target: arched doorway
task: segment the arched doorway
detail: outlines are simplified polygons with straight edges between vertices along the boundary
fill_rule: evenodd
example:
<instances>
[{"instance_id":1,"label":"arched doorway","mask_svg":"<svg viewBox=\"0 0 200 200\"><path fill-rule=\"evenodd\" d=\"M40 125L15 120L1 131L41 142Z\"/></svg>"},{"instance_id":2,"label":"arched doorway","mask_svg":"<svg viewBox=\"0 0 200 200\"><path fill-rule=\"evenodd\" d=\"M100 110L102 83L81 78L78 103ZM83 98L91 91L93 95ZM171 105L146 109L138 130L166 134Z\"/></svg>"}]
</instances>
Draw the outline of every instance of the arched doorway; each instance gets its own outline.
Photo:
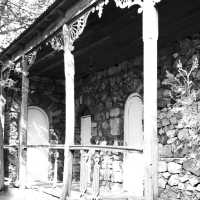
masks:
<instances>
[{"instance_id":1,"label":"arched doorway","mask_svg":"<svg viewBox=\"0 0 200 200\"><path fill-rule=\"evenodd\" d=\"M49 122L47 114L40 108L35 106L31 106L29 107L28 108L28 119L27 140L27 145L45 145L49 144ZM48 149L44 148L37 147L33 148L28 148L27 151L27 178L28 184L32 184L36 182L44 182L48 181L48 171L49 167L48 156Z\"/></svg>"},{"instance_id":2,"label":"arched doorway","mask_svg":"<svg viewBox=\"0 0 200 200\"><path fill-rule=\"evenodd\" d=\"M141 149L143 145L143 106L141 97L136 93L132 93L128 98L125 104L124 119L124 146L128 146L132 147L136 149ZM124 160L124 183L123 185L125 190L131 194L139 197L143 196L143 159L142 155L137 153L138 152L130 152L125 155Z\"/></svg>"}]
</instances>

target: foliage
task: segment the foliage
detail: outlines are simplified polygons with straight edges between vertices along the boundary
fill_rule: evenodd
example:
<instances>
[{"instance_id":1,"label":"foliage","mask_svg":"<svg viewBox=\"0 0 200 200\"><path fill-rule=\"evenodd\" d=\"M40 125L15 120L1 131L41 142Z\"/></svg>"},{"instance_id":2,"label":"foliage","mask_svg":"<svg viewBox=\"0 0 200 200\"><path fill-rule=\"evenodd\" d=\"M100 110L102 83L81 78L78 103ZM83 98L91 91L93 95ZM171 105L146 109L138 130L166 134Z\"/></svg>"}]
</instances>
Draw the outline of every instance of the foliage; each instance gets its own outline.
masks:
<instances>
[{"instance_id":1,"label":"foliage","mask_svg":"<svg viewBox=\"0 0 200 200\"><path fill-rule=\"evenodd\" d=\"M199 103L196 98L199 93L199 89L194 87L194 81L192 80L193 76L192 77L193 72L199 67L198 60L198 56L194 55L192 58L192 62L191 66L185 66L184 68L179 58L176 62L177 74L175 75L167 71L166 75L166 79L161 83L170 87L171 91L171 98L175 99L175 104L171 105L171 113L178 113L182 118L179 120L177 128L179 129L183 129L187 130L187 137L185 137L184 142L182 142L175 148L180 149L187 149L187 156L190 158L195 158L200 156L200 151L199 147L200 143L200 136L199 138L200 130L200 122Z\"/></svg>"},{"instance_id":2,"label":"foliage","mask_svg":"<svg viewBox=\"0 0 200 200\"><path fill-rule=\"evenodd\" d=\"M162 83L163 85L167 85L169 86L171 90L171 94L170 95L172 99L181 104L185 104L188 105L192 103L192 102L196 100L197 91L196 90L193 86L193 81L191 80L191 76L193 71L198 68L199 64L198 63L198 58L195 54L192 59L192 65L188 70L185 68L183 66L179 58L176 62L176 65L178 73L175 75L171 73L168 71L166 71L166 79L164 79Z\"/></svg>"},{"instance_id":3,"label":"foliage","mask_svg":"<svg viewBox=\"0 0 200 200\"><path fill-rule=\"evenodd\" d=\"M21 68L17 67L17 65L11 61L9 61L6 66L4 65L2 65L4 70L1 72L0 87L3 88L14 88L14 87L16 83L16 81L11 78L11 74L13 73L17 73L18 74L22 73Z\"/></svg>"},{"instance_id":4,"label":"foliage","mask_svg":"<svg viewBox=\"0 0 200 200\"><path fill-rule=\"evenodd\" d=\"M32 24L35 19L49 7L55 0L0 0L0 51L1 51L5 48L17 37L26 29Z\"/></svg>"}]
</instances>

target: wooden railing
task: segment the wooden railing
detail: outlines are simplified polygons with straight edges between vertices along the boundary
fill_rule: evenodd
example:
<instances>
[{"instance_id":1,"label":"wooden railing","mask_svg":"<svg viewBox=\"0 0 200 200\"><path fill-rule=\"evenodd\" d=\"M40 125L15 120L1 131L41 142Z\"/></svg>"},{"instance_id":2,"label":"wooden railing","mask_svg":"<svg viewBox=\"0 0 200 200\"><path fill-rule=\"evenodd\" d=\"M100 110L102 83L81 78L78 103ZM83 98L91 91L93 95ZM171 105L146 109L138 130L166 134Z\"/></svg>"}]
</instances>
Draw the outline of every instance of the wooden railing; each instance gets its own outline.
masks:
<instances>
[{"instance_id":1,"label":"wooden railing","mask_svg":"<svg viewBox=\"0 0 200 200\"><path fill-rule=\"evenodd\" d=\"M45 145L32 145L22 146L23 149L32 148L41 148L56 149L62 149L66 148L64 146L64 144L47 144ZM19 145L4 145L4 149L16 148L17 150L19 147Z\"/></svg>"},{"instance_id":2,"label":"wooden railing","mask_svg":"<svg viewBox=\"0 0 200 200\"><path fill-rule=\"evenodd\" d=\"M100 172L102 169L102 160L103 160L105 167L105 176L109 177L110 176L109 163L105 163L107 158L111 155L122 155L123 157L127 154L131 152L134 152L138 154L142 154L143 153L143 149L136 149L132 147L128 146L124 146L94 145L71 145L69 148L72 153L79 151L81 156L80 161L80 197L83 197L88 194L88 190L90 190L90 192L89 192L93 199L98 199L100 198L101 184ZM54 150L64 150L66 145L62 144L47 144L45 145L28 145L23 147L24 150L27 150L29 148L46 148ZM53 184L56 184L57 180L57 163L58 161L56 153L55 156L56 154L54 165L54 171ZM8 149L13 148L17 150L18 150L19 146L17 145L4 145L4 149ZM108 185L105 185L109 187L109 182ZM121 161L123 162L123 158Z\"/></svg>"},{"instance_id":3,"label":"wooden railing","mask_svg":"<svg viewBox=\"0 0 200 200\"><path fill-rule=\"evenodd\" d=\"M64 150L64 144L47 144L43 145L30 145L22 146L22 150L23 148L25 151L29 148L45 148L51 150L49 149L53 150L57 150L54 155L54 163L52 163L54 167L53 174L54 174L53 177L53 186L56 186L57 181L58 177L57 179L58 165L58 150ZM15 149L17 152L19 149L19 145L14 144L12 145L8 145L4 144L4 149ZM19 163L17 162L16 161L17 165L16 163L17 170L18 172L19 167Z\"/></svg>"},{"instance_id":4,"label":"wooden railing","mask_svg":"<svg viewBox=\"0 0 200 200\"><path fill-rule=\"evenodd\" d=\"M105 171L105 175L109 180L110 174L109 176L110 170L110 161L109 163L105 163L107 158L107 160L109 160L108 156L120 154L124 156L126 153L134 152L142 155L143 151L142 149L136 149L132 147L120 146L112 146L89 145L85 146L81 145L74 145L70 146L70 151L80 151L81 155L80 170L80 197L83 197L87 195L90 186L91 190L92 199L98 199L101 197L100 192L100 186L101 188L100 181L101 183L100 176L100 171L102 168L102 160L104 163Z\"/></svg>"}]
</instances>

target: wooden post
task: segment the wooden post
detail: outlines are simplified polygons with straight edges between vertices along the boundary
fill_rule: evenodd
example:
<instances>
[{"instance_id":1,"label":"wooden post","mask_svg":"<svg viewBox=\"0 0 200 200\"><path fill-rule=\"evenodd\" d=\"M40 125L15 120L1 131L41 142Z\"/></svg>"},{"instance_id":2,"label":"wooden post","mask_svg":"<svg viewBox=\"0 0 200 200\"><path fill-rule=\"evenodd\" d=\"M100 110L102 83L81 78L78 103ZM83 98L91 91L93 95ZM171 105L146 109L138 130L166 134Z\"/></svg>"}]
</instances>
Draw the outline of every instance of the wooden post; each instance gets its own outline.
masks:
<instances>
[{"instance_id":1,"label":"wooden post","mask_svg":"<svg viewBox=\"0 0 200 200\"><path fill-rule=\"evenodd\" d=\"M3 111L5 103L5 99L3 97L1 93L0 98L0 192L4 187L4 151L3 147L4 143L3 130L3 119L2 121L3 116L1 115L3 115Z\"/></svg>"},{"instance_id":2,"label":"wooden post","mask_svg":"<svg viewBox=\"0 0 200 200\"><path fill-rule=\"evenodd\" d=\"M28 112L28 98L29 84L29 80L27 76L27 60L25 56L23 56L22 61L22 72L23 70L22 77L22 91L21 110L20 115L19 134L19 153L18 151L19 159L19 183L20 187L25 188L26 184L26 169L27 151L26 147L27 145L27 130Z\"/></svg>"},{"instance_id":3,"label":"wooden post","mask_svg":"<svg viewBox=\"0 0 200 200\"><path fill-rule=\"evenodd\" d=\"M70 152L69 146L74 144L74 120L75 116L74 103L74 57L71 52L73 49L72 42L70 37L70 33L68 28L65 24L63 27L64 47L64 59L65 79L65 130L65 150L64 165L64 169L63 178L64 186L61 198L62 200L69 199L70 195L72 179L72 160L73 156L71 150Z\"/></svg>"},{"instance_id":4,"label":"wooden post","mask_svg":"<svg viewBox=\"0 0 200 200\"><path fill-rule=\"evenodd\" d=\"M157 50L158 28L158 17L157 13L153 0L144 0L143 15L143 32L144 54L144 58L143 56L144 62L144 147L145 177L145 200L156 200L158 195L157 167L158 159L158 154L157 131Z\"/></svg>"}]
</instances>

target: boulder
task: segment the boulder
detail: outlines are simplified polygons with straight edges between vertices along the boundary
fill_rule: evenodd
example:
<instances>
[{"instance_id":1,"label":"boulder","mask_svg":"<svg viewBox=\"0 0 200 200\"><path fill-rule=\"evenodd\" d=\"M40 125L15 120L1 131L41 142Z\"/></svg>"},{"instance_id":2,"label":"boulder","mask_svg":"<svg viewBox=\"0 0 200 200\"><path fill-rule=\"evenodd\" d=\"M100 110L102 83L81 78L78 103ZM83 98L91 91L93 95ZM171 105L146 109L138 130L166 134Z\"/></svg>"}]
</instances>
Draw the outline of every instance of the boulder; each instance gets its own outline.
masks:
<instances>
[{"instance_id":1,"label":"boulder","mask_svg":"<svg viewBox=\"0 0 200 200\"><path fill-rule=\"evenodd\" d=\"M178 176L176 173L175 175L171 175L171 176L168 181L168 184L171 186L175 186L179 184L179 181Z\"/></svg>"},{"instance_id":2,"label":"boulder","mask_svg":"<svg viewBox=\"0 0 200 200\"><path fill-rule=\"evenodd\" d=\"M198 166L196 161L194 160L196 159L189 159L183 162L183 167L185 170L190 172L195 175L199 177L200 175L200 167Z\"/></svg>"},{"instance_id":3,"label":"boulder","mask_svg":"<svg viewBox=\"0 0 200 200\"><path fill-rule=\"evenodd\" d=\"M120 108L114 108L110 110L110 117L118 117L120 114Z\"/></svg>"},{"instance_id":4,"label":"boulder","mask_svg":"<svg viewBox=\"0 0 200 200\"><path fill-rule=\"evenodd\" d=\"M185 190L188 191L194 191L196 189L190 184L186 184L185 186Z\"/></svg>"},{"instance_id":5,"label":"boulder","mask_svg":"<svg viewBox=\"0 0 200 200\"><path fill-rule=\"evenodd\" d=\"M179 191L180 190L184 190L185 186L184 183L179 183L178 186Z\"/></svg>"},{"instance_id":6,"label":"boulder","mask_svg":"<svg viewBox=\"0 0 200 200\"><path fill-rule=\"evenodd\" d=\"M177 174L181 172L182 166L183 165L173 162L169 162L168 165L168 172L173 174Z\"/></svg>"},{"instance_id":7,"label":"boulder","mask_svg":"<svg viewBox=\"0 0 200 200\"><path fill-rule=\"evenodd\" d=\"M158 186L161 188L165 189L166 188L167 180L163 178L159 178L158 181Z\"/></svg>"},{"instance_id":8,"label":"boulder","mask_svg":"<svg viewBox=\"0 0 200 200\"><path fill-rule=\"evenodd\" d=\"M164 161L159 161L158 167L158 171L161 172L166 172L167 170L167 163Z\"/></svg>"},{"instance_id":9,"label":"boulder","mask_svg":"<svg viewBox=\"0 0 200 200\"><path fill-rule=\"evenodd\" d=\"M162 173L162 176L166 179L168 179L169 178L171 174L169 172L166 172Z\"/></svg>"},{"instance_id":10,"label":"boulder","mask_svg":"<svg viewBox=\"0 0 200 200\"><path fill-rule=\"evenodd\" d=\"M195 188L196 191L200 192L200 184L198 184Z\"/></svg>"},{"instance_id":11,"label":"boulder","mask_svg":"<svg viewBox=\"0 0 200 200\"><path fill-rule=\"evenodd\" d=\"M199 177L193 176L189 178L189 183L192 185L190 186L195 186L200 183L200 179L198 178Z\"/></svg>"},{"instance_id":12,"label":"boulder","mask_svg":"<svg viewBox=\"0 0 200 200\"><path fill-rule=\"evenodd\" d=\"M184 183L189 180L189 176L186 174L183 176L179 177L180 182L183 183Z\"/></svg>"},{"instance_id":13,"label":"boulder","mask_svg":"<svg viewBox=\"0 0 200 200\"><path fill-rule=\"evenodd\" d=\"M111 120L110 118L110 123L111 135L120 135L120 118L112 118Z\"/></svg>"}]
</instances>

